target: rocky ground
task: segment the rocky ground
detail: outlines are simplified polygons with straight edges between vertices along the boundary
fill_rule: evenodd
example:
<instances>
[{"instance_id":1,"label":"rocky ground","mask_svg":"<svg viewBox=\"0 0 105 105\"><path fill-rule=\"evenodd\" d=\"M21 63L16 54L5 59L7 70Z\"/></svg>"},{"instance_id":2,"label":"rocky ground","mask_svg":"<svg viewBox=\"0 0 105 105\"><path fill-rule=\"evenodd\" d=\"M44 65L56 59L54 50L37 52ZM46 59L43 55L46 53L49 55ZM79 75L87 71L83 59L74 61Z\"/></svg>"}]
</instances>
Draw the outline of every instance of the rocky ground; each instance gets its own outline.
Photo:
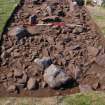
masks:
<instances>
[{"instance_id":1,"label":"rocky ground","mask_svg":"<svg viewBox=\"0 0 105 105\"><path fill-rule=\"evenodd\" d=\"M103 38L100 34L98 30L93 23L88 13L87 12L85 7L76 6L74 12L70 13L68 4L60 4L58 1L54 0L53 1L49 0L45 1L41 0L38 3L37 0L32 3L31 1L25 0L23 5L14 16L10 25L8 28L8 31L3 34L3 39L1 48L0 67L0 96L46 96L63 95L76 93L82 91L105 90L104 80L105 76L105 42Z\"/></svg>"}]
</instances>

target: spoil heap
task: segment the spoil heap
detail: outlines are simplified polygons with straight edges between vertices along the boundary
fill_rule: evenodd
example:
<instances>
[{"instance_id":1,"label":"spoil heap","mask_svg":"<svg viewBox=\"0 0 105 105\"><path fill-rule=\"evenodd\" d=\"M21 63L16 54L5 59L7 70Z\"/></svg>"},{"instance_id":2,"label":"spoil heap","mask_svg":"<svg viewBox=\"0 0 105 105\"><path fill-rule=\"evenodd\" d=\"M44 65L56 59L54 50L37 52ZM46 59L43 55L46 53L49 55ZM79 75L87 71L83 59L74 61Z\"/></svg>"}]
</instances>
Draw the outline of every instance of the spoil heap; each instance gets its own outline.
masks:
<instances>
[{"instance_id":1,"label":"spoil heap","mask_svg":"<svg viewBox=\"0 0 105 105\"><path fill-rule=\"evenodd\" d=\"M104 80L105 76L105 54L104 47L105 49L104 43L105 43L103 38L98 32L96 28L93 24L85 8L75 5L75 9L72 14L69 10L69 5L65 3L66 4L60 4L55 0L50 0L46 1L42 0L33 0L32 2L28 2L28 0L26 0L23 5L14 16L12 21L9 27L8 26L8 31L3 34L3 40L1 48L1 54L0 59L1 57L0 63L1 61L0 68L0 96L6 96L10 95L17 96L43 96L62 95L75 93L80 91L95 90L105 90Z\"/></svg>"}]
</instances>

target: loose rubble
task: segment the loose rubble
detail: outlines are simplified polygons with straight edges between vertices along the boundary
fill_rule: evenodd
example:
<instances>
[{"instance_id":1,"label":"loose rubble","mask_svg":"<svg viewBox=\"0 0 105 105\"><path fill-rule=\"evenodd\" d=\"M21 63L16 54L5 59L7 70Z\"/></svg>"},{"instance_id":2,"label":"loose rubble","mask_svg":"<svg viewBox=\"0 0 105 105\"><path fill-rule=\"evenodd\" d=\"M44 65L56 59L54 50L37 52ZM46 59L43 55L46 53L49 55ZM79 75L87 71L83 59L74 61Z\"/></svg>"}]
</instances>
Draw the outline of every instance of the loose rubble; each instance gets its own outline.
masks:
<instances>
[{"instance_id":1,"label":"loose rubble","mask_svg":"<svg viewBox=\"0 0 105 105\"><path fill-rule=\"evenodd\" d=\"M105 43L104 39L97 30L98 30L94 25L86 9L83 5L84 4L83 0L76 0L77 2L72 3L67 1L63 2L60 0L25 0L25 2L14 15L13 19L10 24L7 28L8 29L3 35L3 39L1 47L0 56L0 96L13 96L45 96L62 95L80 92L94 91L101 90L105 90L105 85L104 87L105 81ZM4 90L8 90L5 93Z\"/></svg>"}]
</instances>

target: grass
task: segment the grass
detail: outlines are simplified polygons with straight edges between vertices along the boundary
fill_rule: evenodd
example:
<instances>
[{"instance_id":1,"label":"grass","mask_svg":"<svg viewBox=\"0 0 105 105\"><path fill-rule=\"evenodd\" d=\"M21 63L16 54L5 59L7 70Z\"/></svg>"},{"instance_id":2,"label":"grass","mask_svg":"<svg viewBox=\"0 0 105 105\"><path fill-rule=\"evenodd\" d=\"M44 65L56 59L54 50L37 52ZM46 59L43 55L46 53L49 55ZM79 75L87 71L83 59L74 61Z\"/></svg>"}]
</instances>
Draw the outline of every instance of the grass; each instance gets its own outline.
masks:
<instances>
[{"instance_id":1,"label":"grass","mask_svg":"<svg viewBox=\"0 0 105 105\"><path fill-rule=\"evenodd\" d=\"M87 93L83 94L79 93L81 94L74 95L71 97L65 97L63 101L64 101L64 105L105 105L105 94L103 93Z\"/></svg>"},{"instance_id":2,"label":"grass","mask_svg":"<svg viewBox=\"0 0 105 105\"><path fill-rule=\"evenodd\" d=\"M3 30L3 26L4 27L6 22L8 19L8 18L11 14L14 8L16 7L17 3L19 3L20 0L0 0L0 34Z\"/></svg>"},{"instance_id":3,"label":"grass","mask_svg":"<svg viewBox=\"0 0 105 105\"><path fill-rule=\"evenodd\" d=\"M103 34L105 34L105 8L103 7L92 7L88 6L88 8L90 12L92 17L98 25L100 28Z\"/></svg>"},{"instance_id":4,"label":"grass","mask_svg":"<svg viewBox=\"0 0 105 105\"><path fill-rule=\"evenodd\" d=\"M0 98L0 105L105 105L105 93L99 92L93 92L89 93L80 93L69 96L53 97L46 98L42 98L26 97L27 98L23 97L19 98L20 97L15 98L15 97L8 98L10 97L6 98L7 97Z\"/></svg>"}]
</instances>

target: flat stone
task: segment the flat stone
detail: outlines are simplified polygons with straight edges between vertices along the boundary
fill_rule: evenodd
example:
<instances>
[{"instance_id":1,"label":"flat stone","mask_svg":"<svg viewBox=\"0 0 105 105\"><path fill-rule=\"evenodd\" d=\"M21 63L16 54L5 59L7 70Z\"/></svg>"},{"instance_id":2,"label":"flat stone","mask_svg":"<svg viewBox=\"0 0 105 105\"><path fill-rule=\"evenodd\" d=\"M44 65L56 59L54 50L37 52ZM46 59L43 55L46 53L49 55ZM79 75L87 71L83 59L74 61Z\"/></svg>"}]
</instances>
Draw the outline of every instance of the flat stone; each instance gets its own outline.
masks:
<instances>
[{"instance_id":1,"label":"flat stone","mask_svg":"<svg viewBox=\"0 0 105 105\"><path fill-rule=\"evenodd\" d=\"M70 77L66 74L64 70L59 68L52 64L52 65L48 67L45 71L44 76L44 81L50 86L48 87L54 88L58 88L62 86L60 85L63 85L67 83L70 79Z\"/></svg>"},{"instance_id":2,"label":"flat stone","mask_svg":"<svg viewBox=\"0 0 105 105\"><path fill-rule=\"evenodd\" d=\"M72 33L75 34L79 34L83 32L83 27L81 26L82 27L78 26L80 27L75 27Z\"/></svg>"},{"instance_id":3,"label":"flat stone","mask_svg":"<svg viewBox=\"0 0 105 105\"><path fill-rule=\"evenodd\" d=\"M97 48L90 46L87 47L88 53L89 56L93 56L93 57L97 56L97 55L99 51Z\"/></svg>"},{"instance_id":4,"label":"flat stone","mask_svg":"<svg viewBox=\"0 0 105 105\"><path fill-rule=\"evenodd\" d=\"M89 92L93 91L91 86L89 85L79 85L80 92Z\"/></svg>"},{"instance_id":5,"label":"flat stone","mask_svg":"<svg viewBox=\"0 0 105 105\"><path fill-rule=\"evenodd\" d=\"M11 31L10 29L9 35L11 36L15 36L17 40L19 40L30 35L26 28L25 28L21 26L17 27L14 27Z\"/></svg>"},{"instance_id":6,"label":"flat stone","mask_svg":"<svg viewBox=\"0 0 105 105\"><path fill-rule=\"evenodd\" d=\"M35 78L29 78L28 82L27 83L27 89L29 90L33 90L37 88L37 82Z\"/></svg>"},{"instance_id":7,"label":"flat stone","mask_svg":"<svg viewBox=\"0 0 105 105\"><path fill-rule=\"evenodd\" d=\"M16 90L16 86L14 85L10 85L7 90L9 92L15 92Z\"/></svg>"},{"instance_id":8,"label":"flat stone","mask_svg":"<svg viewBox=\"0 0 105 105\"><path fill-rule=\"evenodd\" d=\"M105 68L105 54L97 56L96 61L97 64L101 66L104 66Z\"/></svg>"}]
</instances>

